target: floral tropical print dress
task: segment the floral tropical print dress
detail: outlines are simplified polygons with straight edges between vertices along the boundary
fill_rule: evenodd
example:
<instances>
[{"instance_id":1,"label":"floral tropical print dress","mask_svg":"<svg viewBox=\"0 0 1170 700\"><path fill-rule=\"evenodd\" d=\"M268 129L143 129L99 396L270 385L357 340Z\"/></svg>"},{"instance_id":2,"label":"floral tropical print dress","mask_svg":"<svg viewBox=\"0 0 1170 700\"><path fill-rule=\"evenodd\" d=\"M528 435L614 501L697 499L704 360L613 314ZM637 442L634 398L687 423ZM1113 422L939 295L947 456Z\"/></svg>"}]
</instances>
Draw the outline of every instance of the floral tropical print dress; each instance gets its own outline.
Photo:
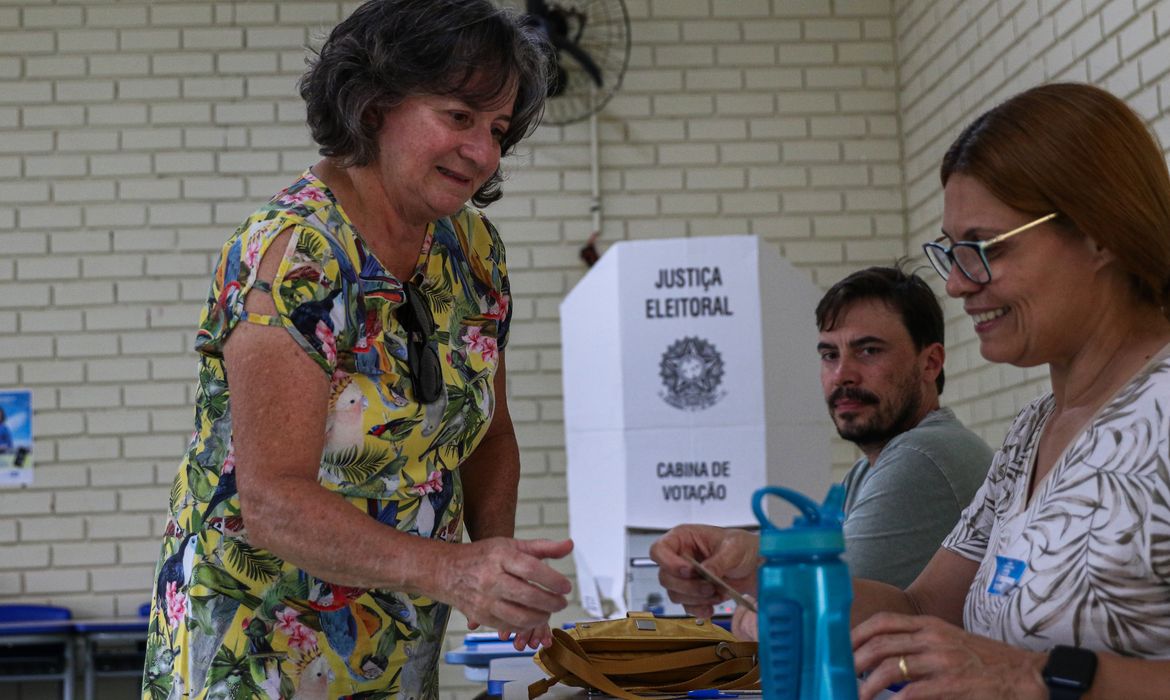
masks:
<instances>
[{"instance_id":1,"label":"floral tropical print dress","mask_svg":"<svg viewBox=\"0 0 1170 700\"><path fill-rule=\"evenodd\" d=\"M1017 416L992 464L988 478L942 546L980 565L965 602L964 627L969 631L1041 652L1059 643L1151 659L1170 659L1170 347L1164 349L1106 404L1071 443L1028 500L1026 495L1043 426L1052 414L1054 403L1051 392L1027 405Z\"/></svg>"},{"instance_id":2,"label":"floral tropical print dress","mask_svg":"<svg viewBox=\"0 0 1170 700\"><path fill-rule=\"evenodd\" d=\"M445 604L391 590L363 590L331 584L251 544L237 493L229 383L221 351L231 331L241 321L283 327L332 380L319 483L384 525L415 536L455 542L461 539L464 498L457 465L476 448L494 414L493 380L510 321L510 299L503 245L491 224L480 213L466 208L429 226L412 281L431 309L437 328L431 339L441 359L444 389L432 404L417 402L407 360L406 335L395 314L404 301L404 283L388 273L369 251L325 185L309 171L244 222L222 249L196 339L199 361L194 433L171 489L170 511L156 572L142 698L296 698L436 698L437 665L449 610ZM292 230L275 279L268 285L256 278L257 266L275 237ZM243 299L252 290L272 295L278 313L269 317L245 312Z\"/></svg>"}]
</instances>

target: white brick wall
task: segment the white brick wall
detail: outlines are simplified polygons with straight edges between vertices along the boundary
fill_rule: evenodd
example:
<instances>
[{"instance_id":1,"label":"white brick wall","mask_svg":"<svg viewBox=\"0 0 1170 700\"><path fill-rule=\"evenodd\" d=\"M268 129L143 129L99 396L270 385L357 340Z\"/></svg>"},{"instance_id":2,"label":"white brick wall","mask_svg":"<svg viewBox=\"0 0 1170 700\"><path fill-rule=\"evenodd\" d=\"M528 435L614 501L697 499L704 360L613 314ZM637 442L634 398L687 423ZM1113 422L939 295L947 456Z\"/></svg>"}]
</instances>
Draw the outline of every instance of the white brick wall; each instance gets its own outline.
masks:
<instances>
[{"instance_id":1,"label":"white brick wall","mask_svg":"<svg viewBox=\"0 0 1170 700\"><path fill-rule=\"evenodd\" d=\"M936 236L942 213L937 170L944 150L971 118L1011 95L1041 82L1060 80L1090 81L1114 92L1135 107L1151 124L1164 146L1170 142L1170 97L1165 86L1170 67L1170 3L1145 0L1086 1L1028 0L970 0L943 3L897 0L894 12L900 84L898 98L901 105L908 249L918 255L919 244ZM993 445L998 444L1011 417L1026 403L1048 387L1044 367L1027 370L991 365L981 359L972 327L954 301L943 306L950 312L946 401Z\"/></svg>"},{"instance_id":2,"label":"white brick wall","mask_svg":"<svg viewBox=\"0 0 1170 700\"><path fill-rule=\"evenodd\" d=\"M195 363L189 347L214 254L240 219L314 160L293 83L303 67L304 47L349 10L353 3L184 0L6 0L0 3L0 387L26 386L34 390L39 457L32 489L0 492L0 600L38 600L70 605L80 614L130 613L147 599L165 495L189 429ZM1162 85L1169 70L1170 2L1043 0L628 0L633 48L624 87L602 114L603 247L621 239L755 232L824 286L864 265L888 263L934 235L941 208L936 169L942 151L965 122L995 101L1036 82L1052 78L1093 80L1131 100L1165 139L1170 135L1170 98ZM517 529L524 536L562 536L567 529L561 413L558 302L584 273L576 255L590 228L587 126L543 127L510 163L505 199L488 210L508 242L515 294L515 335L509 354L512 410L524 455ZM988 366L979 356L967 321L956 317L949 323L948 403L994 442L1015 410L1043 385L1043 373ZM444 669L442 683L451 699L472 694L458 669ZM838 470L854 459L851 447L837 441L833 454ZM131 693L131 686L110 686L108 698ZM42 697L31 684L22 698Z\"/></svg>"}]
</instances>

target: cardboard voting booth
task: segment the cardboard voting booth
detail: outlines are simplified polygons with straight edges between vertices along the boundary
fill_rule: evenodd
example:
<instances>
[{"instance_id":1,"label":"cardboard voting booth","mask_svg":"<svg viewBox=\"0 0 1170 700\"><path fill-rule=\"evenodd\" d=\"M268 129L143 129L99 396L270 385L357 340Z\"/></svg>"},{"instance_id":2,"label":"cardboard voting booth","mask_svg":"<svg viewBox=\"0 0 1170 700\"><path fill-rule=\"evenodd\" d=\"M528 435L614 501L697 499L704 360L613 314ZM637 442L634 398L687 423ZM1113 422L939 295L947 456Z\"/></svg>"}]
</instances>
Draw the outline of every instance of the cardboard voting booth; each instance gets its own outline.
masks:
<instances>
[{"instance_id":1,"label":"cardboard voting booth","mask_svg":"<svg viewBox=\"0 0 1170 700\"><path fill-rule=\"evenodd\" d=\"M832 426L821 396L814 310L821 293L809 278L752 235L623 242L615 243L561 303L563 370L570 527L582 606L594 616L622 614L631 609L681 615L657 585L657 570L648 557L649 546L662 532L680 523L697 522L724 526L755 526L749 502L753 491L766 484L784 485L822 499L830 480Z\"/></svg>"}]
</instances>

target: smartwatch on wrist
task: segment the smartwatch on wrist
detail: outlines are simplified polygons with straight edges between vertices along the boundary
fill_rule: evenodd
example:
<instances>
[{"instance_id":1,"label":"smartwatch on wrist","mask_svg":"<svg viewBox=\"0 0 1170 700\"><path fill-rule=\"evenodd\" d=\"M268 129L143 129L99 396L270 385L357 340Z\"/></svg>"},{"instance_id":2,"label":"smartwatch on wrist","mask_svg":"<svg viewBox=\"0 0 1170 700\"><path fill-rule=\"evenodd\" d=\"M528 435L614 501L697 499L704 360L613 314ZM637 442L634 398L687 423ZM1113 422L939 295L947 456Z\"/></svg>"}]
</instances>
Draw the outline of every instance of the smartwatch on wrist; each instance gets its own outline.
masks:
<instances>
[{"instance_id":1,"label":"smartwatch on wrist","mask_svg":"<svg viewBox=\"0 0 1170 700\"><path fill-rule=\"evenodd\" d=\"M1093 682L1098 662L1096 654L1089 650L1077 647L1058 645L1050 651L1047 662L1042 672L1043 680L1049 691L1049 700L1079 700L1089 689Z\"/></svg>"}]
</instances>

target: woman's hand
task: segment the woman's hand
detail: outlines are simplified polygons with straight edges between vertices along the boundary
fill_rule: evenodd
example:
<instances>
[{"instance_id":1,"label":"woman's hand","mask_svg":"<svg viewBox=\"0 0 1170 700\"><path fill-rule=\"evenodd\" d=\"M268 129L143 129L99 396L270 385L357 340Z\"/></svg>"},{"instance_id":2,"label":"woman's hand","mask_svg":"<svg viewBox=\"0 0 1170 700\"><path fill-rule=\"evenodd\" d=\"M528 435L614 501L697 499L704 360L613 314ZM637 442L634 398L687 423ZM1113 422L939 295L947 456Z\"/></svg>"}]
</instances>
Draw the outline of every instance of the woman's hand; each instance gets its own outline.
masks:
<instances>
[{"instance_id":1,"label":"woman's hand","mask_svg":"<svg viewBox=\"0 0 1170 700\"><path fill-rule=\"evenodd\" d=\"M682 604L688 613L697 617L710 618L714 612L714 607L729 596L702 578L686 558L691 557L740 592L754 593L756 572L758 567L758 537L743 530L703 525L683 525L674 528L657 540L650 549L650 557L660 566L659 579L672 601Z\"/></svg>"},{"instance_id":2,"label":"woman's hand","mask_svg":"<svg viewBox=\"0 0 1170 700\"><path fill-rule=\"evenodd\" d=\"M739 639L751 641L758 641L758 614L746 607L739 604L734 611L731 624L731 632ZM743 596L754 604L756 602L754 598L749 595Z\"/></svg>"},{"instance_id":3,"label":"woman's hand","mask_svg":"<svg viewBox=\"0 0 1170 700\"><path fill-rule=\"evenodd\" d=\"M859 674L870 672L860 688L860 700L870 700L887 686L906 683L896 696L899 700L1047 700L1049 695L1041 676L1046 656L968 633L937 618L922 615L914 616L881 612L855 627L852 635L856 670Z\"/></svg>"},{"instance_id":4,"label":"woman's hand","mask_svg":"<svg viewBox=\"0 0 1170 700\"><path fill-rule=\"evenodd\" d=\"M552 641L548 625L550 614L566 608L566 596L571 590L570 580L544 563L543 559L565 557L572 549L572 541L522 540L503 538L490 538L467 544L454 545L455 553L439 562L434 597L449 603L465 614L472 630L482 624L499 630L504 635L516 632L517 650L528 644Z\"/></svg>"}]
</instances>

